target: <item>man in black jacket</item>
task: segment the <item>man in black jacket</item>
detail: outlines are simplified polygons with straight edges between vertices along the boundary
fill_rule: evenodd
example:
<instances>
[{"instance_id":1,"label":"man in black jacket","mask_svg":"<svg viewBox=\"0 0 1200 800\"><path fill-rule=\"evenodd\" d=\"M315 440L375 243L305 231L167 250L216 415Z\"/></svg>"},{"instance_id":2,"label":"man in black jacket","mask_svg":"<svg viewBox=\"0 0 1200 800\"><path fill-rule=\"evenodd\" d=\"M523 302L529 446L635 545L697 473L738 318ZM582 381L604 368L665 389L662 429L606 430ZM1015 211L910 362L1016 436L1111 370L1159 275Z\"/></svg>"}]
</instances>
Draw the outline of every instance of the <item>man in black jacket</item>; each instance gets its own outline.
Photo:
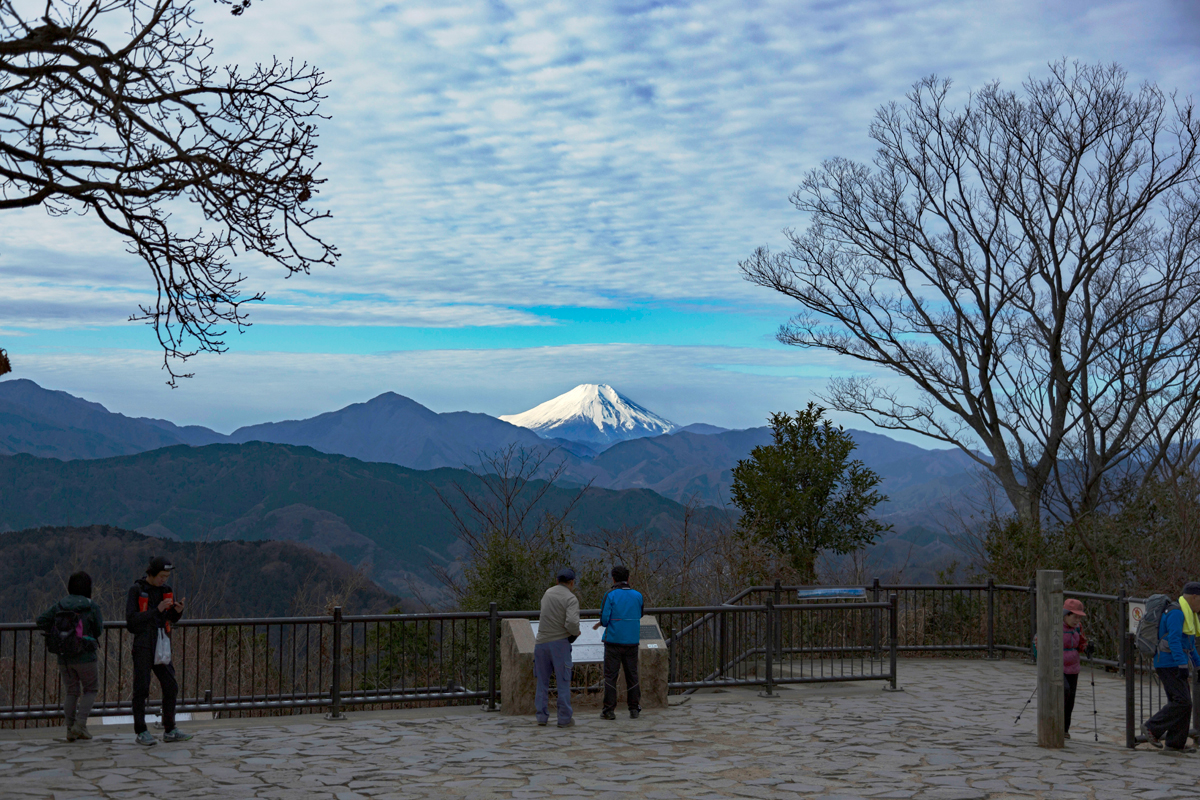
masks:
<instances>
[{"instance_id":1,"label":"man in black jacket","mask_svg":"<svg viewBox=\"0 0 1200 800\"><path fill-rule=\"evenodd\" d=\"M171 587L166 584L174 565L162 557L153 557L146 571L146 577L138 579L128 592L126 607L126 625L133 638L133 704L134 726L138 744L149 746L156 744L156 739L148 732L145 720L145 709L150 690L150 678L152 673L158 678L162 692L162 722L165 732L163 742L176 742L189 740L193 736L178 729L175 723L175 708L178 689L174 668L168 657L164 664L156 655L160 637L165 637L169 655L170 624L181 619L184 599L175 600Z\"/></svg>"}]
</instances>

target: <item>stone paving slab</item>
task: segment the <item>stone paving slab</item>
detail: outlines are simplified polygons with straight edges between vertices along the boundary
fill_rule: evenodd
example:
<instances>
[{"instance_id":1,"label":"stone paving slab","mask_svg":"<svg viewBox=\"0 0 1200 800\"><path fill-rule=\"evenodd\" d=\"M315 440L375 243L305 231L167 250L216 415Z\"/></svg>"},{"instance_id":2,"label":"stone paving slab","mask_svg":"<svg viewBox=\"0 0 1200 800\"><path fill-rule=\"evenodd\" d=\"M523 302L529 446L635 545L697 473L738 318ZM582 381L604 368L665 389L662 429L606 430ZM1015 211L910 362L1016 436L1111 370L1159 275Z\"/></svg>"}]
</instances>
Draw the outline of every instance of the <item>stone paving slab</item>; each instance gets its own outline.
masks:
<instances>
[{"instance_id":1,"label":"stone paving slab","mask_svg":"<svg viewBox=\"0 0 1200 800\"><path fill-rule=\"evenodd\" d=\"M70 744L50 737L58 731L6 732L0 740L0 796L14 799L161 798L174 800L436 798L647 798L651 800L750 798L757 800L995 800L1014 798L1081 800L1172 800L1194 796L1200 783L1200 757L1124 748L1123 686L1113 675L1096 674L1100 742L1093 741L1091 689L1086 671L1081 678L1072 740L1058 752L1036 748L1036 699L1016 726L1013 720L1034 686L1034 668L1016 661L903 659L898 667L903 693L882 692L877 683L784 687L773 700L746 689L693 695L685 704L609 722L590 711L578 714L575 728L537 727L531 719L463 710L350 714L351 721L336 723L309 716L191 726L197 737L188 743L139 748L130 734L94 725L95 740Z\"/></svg>"}]
</instances>

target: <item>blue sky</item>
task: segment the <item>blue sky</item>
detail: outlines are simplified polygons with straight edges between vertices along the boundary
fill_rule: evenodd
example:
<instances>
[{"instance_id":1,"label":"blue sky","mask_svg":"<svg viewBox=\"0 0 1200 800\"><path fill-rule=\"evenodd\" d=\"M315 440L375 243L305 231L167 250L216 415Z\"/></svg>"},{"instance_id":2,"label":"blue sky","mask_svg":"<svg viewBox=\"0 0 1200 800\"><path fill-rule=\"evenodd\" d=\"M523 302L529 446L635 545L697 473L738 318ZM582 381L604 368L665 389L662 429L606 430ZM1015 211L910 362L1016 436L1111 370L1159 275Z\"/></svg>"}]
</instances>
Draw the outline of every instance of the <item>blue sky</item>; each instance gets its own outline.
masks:
<instances>
[{"instance_id":1,"label":"blue sky","mask_svg":"<svg viewBox=\"0 0 1200 800\"><path fill-rule=\"evenodd\" d=\"M782 228L806 224L786 199L805 171L834 155L869 160L868 126L874 111L929 73L952 77L961 93L995 78L1014 86L1058 57L1120 62L1133 78L1192 95L1200 77L1200 11L1184 0L1129 2L595 2L324 2L261 0L236 19L205 3L197 6L221 61L246 65L275 55L309 60L330 77L319 151L325 185L318 200L334 214L322 231L343 253L339 266L284 281L278 269L245 257L235 264L269 300L251 311L252 329L229 337L229 353L188 362L198 375L174 391L164 386L151 330L125 321L151 287L147 270L92 219L47 217L41 210L6 212L0 224L0 338L21 376L104 403L112 410L228 429L261 421L308 416L394 390L440 411L519 412L583 382L606 382L668 419L740 427L762 424L771 411L802 407L835 374L852 374L856 365L775 344L772 334L793 308L740 278L736 264L759 245L780 246Z\"/></svg>"}]
</instances>

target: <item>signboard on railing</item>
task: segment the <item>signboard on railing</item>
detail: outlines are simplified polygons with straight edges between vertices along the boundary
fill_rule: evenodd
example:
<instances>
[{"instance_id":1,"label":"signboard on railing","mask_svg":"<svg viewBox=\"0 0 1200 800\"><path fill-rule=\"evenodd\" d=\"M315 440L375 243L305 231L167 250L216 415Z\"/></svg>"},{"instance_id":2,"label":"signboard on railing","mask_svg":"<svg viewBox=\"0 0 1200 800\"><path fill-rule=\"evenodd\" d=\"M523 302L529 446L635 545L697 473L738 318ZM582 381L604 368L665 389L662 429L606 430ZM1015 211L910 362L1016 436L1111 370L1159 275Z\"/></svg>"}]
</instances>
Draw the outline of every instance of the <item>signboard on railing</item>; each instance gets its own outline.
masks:
<instances>
[{"instance_id":1,"label":"signboard on railing","mask_svg":"<svg viewBox=\"0 0 1200 800\"><path fill-rule=\"evenodd\" d=\"M862 600L866 598L866 589L859 587L830 587L826 588L815 588L799 589L797 593L800 601L812 600L847 599L855 599Z\"/></svg>"},{"instance_id":2,"label":"signboard on railing","mask_svg":"<svg viewBox=\"0 0 1200 800\"><path fill-rule=\"evenodd\" d=\"M1136 633L1138 625L1141 620L1145 610L1145 602L1135 602L1131 601L1127 603L1128 607L1129 633Z\"/></svg>"},{"instance_id":3,"label":"signboard on railing","mask_svg":"<svg viewBox=\"0 0 1200 800\"><path fill-rule=\"evenodd\" d=\"M595 619L581 621L580 630L580 635L571 646L571 656L573 664L598 663L604 663L603 629L599 629L592 627L597 624ZM531 625L535 639L537 634L539 625L538 621L532 621Z\"/></svg>"}]
</instances>

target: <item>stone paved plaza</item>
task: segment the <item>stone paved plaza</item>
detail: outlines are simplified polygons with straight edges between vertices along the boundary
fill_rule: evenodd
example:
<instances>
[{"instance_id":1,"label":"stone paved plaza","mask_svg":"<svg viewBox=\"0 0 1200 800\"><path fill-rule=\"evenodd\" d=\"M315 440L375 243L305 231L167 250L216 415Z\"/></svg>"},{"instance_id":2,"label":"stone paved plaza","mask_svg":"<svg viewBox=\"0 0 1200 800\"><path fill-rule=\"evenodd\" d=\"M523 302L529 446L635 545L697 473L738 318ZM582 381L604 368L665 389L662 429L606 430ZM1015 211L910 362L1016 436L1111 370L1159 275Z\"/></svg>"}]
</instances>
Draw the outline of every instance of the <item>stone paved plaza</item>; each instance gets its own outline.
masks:
<instances>
[{"instance_id":1,"label":"stone paved plaza","mask_svg":"<svg viewBox=\"0 0 1200 800\"><path fill-rule=\"evenodd\" d=\"M1016 726L1012 722L1034 685L1034 668L1016 661L901 660L901 693L882 692L878 683L784 688L777 699L762 699L748 689L693 695L684 703L631 720L622 711L615 722L601 720L594 709L578 712L576 728L537 727L532 718L511 718L470 709L361 713L340 724L311 716L266 720L215 721L190 725L197 738L185 744L138 748L128 726L93 726L94 741L71 744L55 739L63 729L0 733L0 796L7 798L162 798L171 800L257 798L651 798L655 800L717 798L1113 798L1193 798L1200 789L1200 757L1123 748L1123 685L1112 675L1096 674L1101 741L1093 741L1089 676L1081 676L1073 739L1059 752L1035 747L1036 699Z\"/></svg>"}]
</instances>

